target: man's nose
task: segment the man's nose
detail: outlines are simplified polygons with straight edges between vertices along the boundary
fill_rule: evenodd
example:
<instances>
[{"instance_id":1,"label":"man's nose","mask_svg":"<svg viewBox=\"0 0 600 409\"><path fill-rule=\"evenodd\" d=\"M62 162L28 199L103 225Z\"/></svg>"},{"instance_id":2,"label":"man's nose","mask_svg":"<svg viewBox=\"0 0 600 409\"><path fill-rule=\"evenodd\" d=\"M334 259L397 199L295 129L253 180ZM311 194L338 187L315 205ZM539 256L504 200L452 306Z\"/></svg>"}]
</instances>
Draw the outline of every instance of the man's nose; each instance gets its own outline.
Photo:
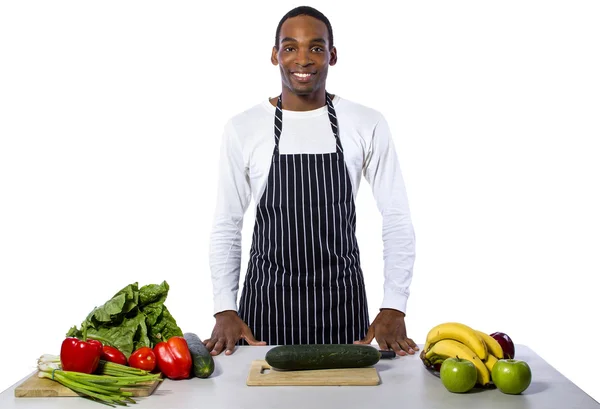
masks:
<instances>
[{"instance_id":1,"label":"man's nose","mask_svg":"<svg viewBox=\"0 0 600 409\"><path fill-rule=\"evenodd\" d=\"M296 62L296 64L303 66L307 66L313 63L313 62L310 57L310 53L308 50L304 51L300 50L297 55Z\"/></svg>"}]
</instances>

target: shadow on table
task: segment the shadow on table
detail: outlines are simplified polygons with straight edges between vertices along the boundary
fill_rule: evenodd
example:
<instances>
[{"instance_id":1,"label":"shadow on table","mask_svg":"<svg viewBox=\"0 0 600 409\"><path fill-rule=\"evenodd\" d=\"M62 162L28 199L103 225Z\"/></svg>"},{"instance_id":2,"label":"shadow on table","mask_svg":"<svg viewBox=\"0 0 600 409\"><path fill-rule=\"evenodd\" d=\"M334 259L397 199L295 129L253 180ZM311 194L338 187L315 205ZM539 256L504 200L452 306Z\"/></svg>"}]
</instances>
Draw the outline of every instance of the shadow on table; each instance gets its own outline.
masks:
<instances>
[{"instance_id":1,"label":"shadow on table","mask_svg":"<svg viewBox=\"0 0 600 409\"><path fill-rule=\"evenodd\" d=\"M391 368L391 364L379 361L376 365L373 366L377 369L378 372L383 372L388 370Z\"/></svg>"},{"instance_id":2,"label":"shadow on table","mask_svg":"<svg viewBox=\"0 0 600 409\"><path fill-rule=\"evenodd\" d=\"M223 372L218 362L216 360L214 363L214 370L213 372L210 376L210 378L219 377Z\"/></svg>"},{"instance_id":3,"label":"shadow on table","mask_svg":"<svg viewBox=\"0 0 600 409\"><path fill-rule=\"evenodd\" d=\"M542 392L547 389L548 389L548 387L547 383L541 382L532 382L528 388L521 394L525 395L534 394Z\"/></svg>"},{"instance_id":4,"label":"shadow on table","mask_svg":"<svg viewBox=\"0 0 600 409\"><path fill-rule=\"evenodd\" d=\"M164 396L172 394L174 392L170 389L156 389L152 395L159 396Z\"/></svg>"},{"instance_id":5,"label":"shadow on table","mask_svg":"<svg viewBox=\"0 0 600 409\"><path fill-rule=\"evenodd\" d=\"M493 389L495 389L495 387L490 387L484 388L476 386L464 394L474 394L483 392L487 392Z\"/></svg>"}]
</instances>

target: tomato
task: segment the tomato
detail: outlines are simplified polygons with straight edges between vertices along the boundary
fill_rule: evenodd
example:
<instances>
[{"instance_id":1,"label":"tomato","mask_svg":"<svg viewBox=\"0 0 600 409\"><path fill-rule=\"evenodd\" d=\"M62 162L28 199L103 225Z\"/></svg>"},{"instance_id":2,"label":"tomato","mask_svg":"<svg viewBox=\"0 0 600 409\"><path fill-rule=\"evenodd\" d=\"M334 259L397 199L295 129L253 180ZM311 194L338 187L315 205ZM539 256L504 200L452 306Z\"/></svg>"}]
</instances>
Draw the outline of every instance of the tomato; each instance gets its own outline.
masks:
<instances>
[{"instance_id":1,"label":"tomato","mask_svg":"<svg viewBox=\"0 0 600 409\"><path fill-rule=\"evenodd\" d=\"M131 354L128 361L130 367L136 368L152 372L156 366L156 357L154 352L151 348L147 347L141 347L135 351Z\"/></svg>"},{"instance_id":2,"label":"tomato","mask_svg":"<svg viewBox=\"0 0 600 409\"><path fill-rule=\"evenodd\" d=\"M123 365L127 365L127 359L125 355L120 351L116 348L112 347L113 346L104 345L102 349L102 354L101 359L111 362Z\"/></svg>"}]
</instances>

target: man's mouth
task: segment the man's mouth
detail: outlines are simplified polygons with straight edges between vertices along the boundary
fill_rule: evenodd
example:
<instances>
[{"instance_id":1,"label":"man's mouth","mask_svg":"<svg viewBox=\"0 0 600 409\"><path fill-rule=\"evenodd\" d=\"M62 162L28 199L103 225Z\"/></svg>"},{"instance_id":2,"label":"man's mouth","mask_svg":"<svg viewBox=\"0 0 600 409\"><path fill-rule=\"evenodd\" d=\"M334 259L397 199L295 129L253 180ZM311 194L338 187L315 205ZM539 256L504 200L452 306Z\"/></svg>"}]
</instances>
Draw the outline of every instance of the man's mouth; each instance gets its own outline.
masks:
<instances>
[{"instance_id":1,"label":"man's mouth","mask_svg":"<svg viewBox=\"0 0 600 409\"><path fill-rule=\"evenodd\" d=\"M294 78L300 82L307 82L311 80L315 74L316 73L309 73L293 72L292 75Z\"/></svg>"}]
</instances>

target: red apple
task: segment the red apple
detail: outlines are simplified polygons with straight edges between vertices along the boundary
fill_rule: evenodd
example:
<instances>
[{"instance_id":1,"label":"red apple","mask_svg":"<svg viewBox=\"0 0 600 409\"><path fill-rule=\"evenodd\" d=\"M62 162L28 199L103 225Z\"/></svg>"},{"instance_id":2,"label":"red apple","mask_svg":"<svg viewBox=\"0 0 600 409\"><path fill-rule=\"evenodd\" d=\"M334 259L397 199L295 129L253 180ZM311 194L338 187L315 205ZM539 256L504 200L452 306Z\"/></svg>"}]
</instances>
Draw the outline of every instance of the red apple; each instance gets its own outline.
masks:
<instances>
[{"instance_id":1,"label":"red apple","mask_svg":"<svg viewBox=\"0 0 600 409\"><path fill-rule=\"evenodd\" d=\"M502 332L496 332L489 335L496 340L500 345L504 353L504 359L513 359L515 355L515 347L513 342L510 337L506 334Z\"/></svg>"}]
</instances>

